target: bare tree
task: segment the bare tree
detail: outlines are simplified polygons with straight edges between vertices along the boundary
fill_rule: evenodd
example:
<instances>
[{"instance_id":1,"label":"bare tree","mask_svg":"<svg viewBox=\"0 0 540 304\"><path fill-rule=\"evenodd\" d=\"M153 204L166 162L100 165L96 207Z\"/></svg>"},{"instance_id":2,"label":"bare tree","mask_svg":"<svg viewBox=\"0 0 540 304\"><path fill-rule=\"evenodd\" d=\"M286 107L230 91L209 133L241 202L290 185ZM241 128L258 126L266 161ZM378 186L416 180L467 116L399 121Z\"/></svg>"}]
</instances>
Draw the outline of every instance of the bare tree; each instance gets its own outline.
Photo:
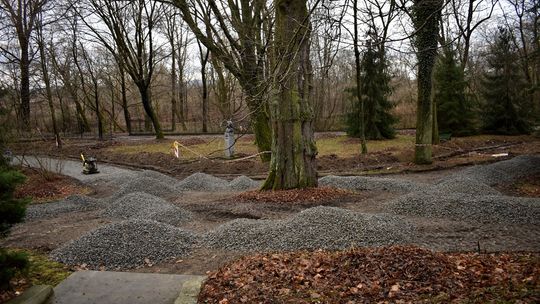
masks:
<instances>
[{"instance_id":1,"label":"bare tree","mask_svg":"<svg viewBox=\"0 0 540 304\"><path fill-rule=\"evenodd\" d=\"M266 88L264 76L266 64L267 48L271 37L268 31L271 26L270 14L266 4L267 0L241 0L237 1L219 0L172 0L184 20L198 40L237 78L247 97L247 102L251 111L252 127L256 137L256 141L259 151L269 151L271 147L271 134L266 99ZM267 154L261 154L264 161L268 159ZM207 20L216 21L211 23Z\"/></svg>"},{"instance_id":2,"label":"bare tree","mask_svg":"<svg viewBox=\"0 0 540 304\"><path fill-rule=\"evenodd\" d=\"M54 103L53 102L53 96L50 79L48 62L46 52L45 40L43 30L43 26L38 26L36 29L36 35L40 58L40 63L43 81L45 86L45 93L49 108L50 111L53 130L57 147L61 147L61 141L56 119ZM38 16L40 22L38 23L42 24L42 12Z\"/></svg>"},{"instance_id":3,"label":"bare tree","mask_svg":"<svg viewBox=\"0 0 540 304\"><path fill-rule=\"evenodd\" d=\"M132 79L140 94L142 104L146 114L152 122L157 140L164 137L159 120L152 103L151 85L157 63L164 58L158 56L159 46L155 36L156 27L163 16L163 7L156 1L147 1L141 0L125 2L121 1L93 0L88 0L88 8L106 27L108 31L104 31L99 27L89 21L91 17L82 19L93 35L114 57Z\"/></svg>"},{"instance_id":4,"label":"bare tree","mask_svg":"<svg viewBox=\"0 0 540 304\"><path fill-rule=\"evenodd\" d=\"M20 72L20 107L19 114L21 127L28 130L30 127L30 67L35 55L31 50L31 39L33 33L39 25L40 20L39 15L45 10L48 0L0 0L0 18L1 22L6 22L8 27L12 28L18 42L18 51L14 51L0 46L0 50L4 52L9 59L18 63Z\"/></svg>"}]
</instances>

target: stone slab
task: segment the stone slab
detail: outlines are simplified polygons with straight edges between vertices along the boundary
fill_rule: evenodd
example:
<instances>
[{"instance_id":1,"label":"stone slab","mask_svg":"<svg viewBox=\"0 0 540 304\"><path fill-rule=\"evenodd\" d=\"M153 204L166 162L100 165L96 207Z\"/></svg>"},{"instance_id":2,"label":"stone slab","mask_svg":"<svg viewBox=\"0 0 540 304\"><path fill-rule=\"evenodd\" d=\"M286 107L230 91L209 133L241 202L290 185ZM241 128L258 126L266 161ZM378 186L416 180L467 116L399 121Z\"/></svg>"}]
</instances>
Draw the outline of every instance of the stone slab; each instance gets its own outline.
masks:
<instances>
[{"instance_id":1,"label":"stone slab","mask_svg":"<svg viewBox=\"0 0 540 304\"><path fill-rule=\"evenodd\" d=\"M7 304L43 304L49 299L53 292L53 288L48 285L35 285L25 290L23 294L7 302Z\"/></svg>"},{"instance_id":2,"label":"stone slab","mask_svg":"<svg viewBox=\"0 0 540 304\"><path fill-rule=\"evenodd\" d=\"M109 303L124 304L174 304L180 293L184 283L198 276L148 273L142 273L86 271L80 271L74 273L58 285L54 290L54 294L48 303L51 304L105 304Z\"/></svg>"}]
</instances>

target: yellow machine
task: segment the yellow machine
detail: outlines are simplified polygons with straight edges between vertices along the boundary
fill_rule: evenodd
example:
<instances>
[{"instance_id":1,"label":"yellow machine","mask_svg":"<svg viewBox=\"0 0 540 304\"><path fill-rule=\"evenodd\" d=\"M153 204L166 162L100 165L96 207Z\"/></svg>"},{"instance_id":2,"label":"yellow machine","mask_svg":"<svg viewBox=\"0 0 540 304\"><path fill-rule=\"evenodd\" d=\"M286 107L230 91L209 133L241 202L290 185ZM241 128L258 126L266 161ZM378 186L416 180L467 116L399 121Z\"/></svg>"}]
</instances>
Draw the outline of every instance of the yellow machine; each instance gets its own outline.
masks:
<instances>
[{"instance_id":1,"label":"yellow machine","mask_svg":"<svg viewBox=\"0 0 540 304\"><path fill-rule=\"evenodd\" d=\"M82 173L85 174L94 174L99 173L98 169L97 168L97 159L93 157L85 158L84 154L81 151L81 158L83 162L83 169Z\"/></svg>"}]
</instances>

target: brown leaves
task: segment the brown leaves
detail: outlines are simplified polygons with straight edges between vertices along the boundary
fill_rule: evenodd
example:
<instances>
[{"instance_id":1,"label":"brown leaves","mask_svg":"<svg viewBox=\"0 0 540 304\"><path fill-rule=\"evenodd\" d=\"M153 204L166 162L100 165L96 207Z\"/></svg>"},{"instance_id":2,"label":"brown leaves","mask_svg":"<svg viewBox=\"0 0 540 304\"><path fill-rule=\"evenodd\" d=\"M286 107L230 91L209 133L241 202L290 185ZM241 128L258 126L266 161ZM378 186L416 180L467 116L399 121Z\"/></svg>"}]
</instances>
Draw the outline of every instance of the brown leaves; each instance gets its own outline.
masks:
<instances>
[{"instance_id":1,"label":"brown leaves","mask_svg":"<svg viewBox=\"0 0 540 304\"><path fill-rule=\"evenodd\" d=\"M327 187L320 187L316 188L271 191L250 191L242 193L235 197L236 200L251 202L278 203L317 202L322 200L327 201L350 195L352 193L346 190Z\"/></svg>"},{"instance_id":2,"label":"brown leaves","mask_svg":"<svg viewBox=\"0 0 540 304\"><path fill-rule=\"evenodd\" d=\"M262 254L245 257L222 268L209 276L200 294L199 301L203 303L241 303L411 303L429 302L430 299L439 299L439 302L459 302L466 299L475 302L488 302L493 299L514 300L519 299L527 303L538 301L540 286L540 256L536 254L502 254L492 255L438 253L415 247L391 247L387 248L366 248L335 252L318 251L314 252L300 252L277 254Z\"/></svg>"}]
</instances>

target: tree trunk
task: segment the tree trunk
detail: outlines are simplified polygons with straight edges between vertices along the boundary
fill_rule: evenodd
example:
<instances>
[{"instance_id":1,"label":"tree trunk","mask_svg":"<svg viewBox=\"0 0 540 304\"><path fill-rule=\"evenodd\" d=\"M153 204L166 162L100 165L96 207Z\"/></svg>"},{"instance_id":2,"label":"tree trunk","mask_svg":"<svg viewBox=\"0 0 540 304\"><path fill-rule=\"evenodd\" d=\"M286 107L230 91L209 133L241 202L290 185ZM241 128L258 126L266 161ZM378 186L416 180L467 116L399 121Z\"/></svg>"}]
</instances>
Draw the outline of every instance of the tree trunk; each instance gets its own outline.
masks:
<instances>
[{"instance_id":1,"label":"tree trunk","mask_svg":"<svg viewBox=\"0 0 540 304\"><path fill-rule=\"evenodd\" d=\"M417 49L418 69L418 93L416 131L415 164L428 164L432 162L433 116L433 92L432 88L433 76L433 70L437 53L439 23L438 21L441 14L442 0L415 0L413 6L413 22L417 33L414 41Z\"/></svg>"},{"instance_id":2,"label":"tree trunk","mask_svg":"<svg viewBox=\"0 0 540 304\"><path fill-rule=\"evenodd\" d=\"M359 47L358 34L358 9L357 0L354 0L353 6L353 10L354 16L353 15L354 23L354 49L355 59L356 81L356 87L357 99L359 103L360 107L360 118L359 116L360 124L361 154L367 154L367 148L365 136L365 113L364 109L365 107L361 92L361 67Z\"/></svg>"},{"instance_id":3,"label":"tree trunk","mask_svg":"<svg viewBox=\"0 0 540 304\"><path fill-rule=\"evenodd\" d=\"M27 41L20 41L21 52L21 56L19 64L20 72L21 76L20 83L20 123L23 130L30 131L30 67L29 46Z\"/></svg>"},{"instance_id":4,"label":"tree trunk","mask_svg":"<svg viewBox=\"0 0 540 304\"><path fill-rule=\"evenodd\" d=\"M201 68L202 84L202 130L203 134L208 132L208 128L207 124L208 122L208 90L206 72L206 61L205 61Z\"/></svg>"},{"instance_id":5,"label":"tree trunk","mask_svg":"<svg viewBox=\"0 0 540 304\"><path fill-rule=\"evenodd\" d=\"M155 112L152 106L151 99L150 89L144 85L138 86L141 97L141 99L146 115L150 120L154 128L156 139L163 139L164 137L159 121Z\"/></svg>"},{"instance_id":6,"label":"tree trunk","mask_svg":"<svg viewBox=\"0 0 540 304\"><path fill-rule=\"evenodd\" d=\"M99 96L99 88L98 84L97 79L93 79L94 85L94 97L95 109L97 118L98 128L98 136L99 140L103 140L104 131L103 130L103 121L100 109Z\"/></svg>"},{"instance_id":7,"label":"tree trunk","mask_svg":"<svg viewBox=\"0 0 540 304\"><path fill-rule=\"evenodd\" d=\"M433 123L432 136L432 140L433 144L438 144L440 143L439 130L438 123L437 106L437 102L434 98L432 108Z\"/></svg>"},{"instance_id":8,"label":"tree trunk","mask_svg":"<svg viewBox=\"0 0 540 304\"><path fill-rule=\"evenodd\" d=\"M174 42L170 44L172 49L171 54L171 58L172 62L171 67L171 130L174 131L176 130L176 126L177 106L176 97L177 93L176 84L177 80L176 69L176 53L175 46Z\"/></svg>"},{"instance_id":9,"label":"tree trunk","mask_svg":"<svg viewBox=\"0 0 540 304\"><path fill-rule=\"evenodd\" d=\"M132 133L131 119L128 106L127 97L127 90L126 85L125 74L123 68L120 67L121 86L122 104L125 122L126 124L126 128L129 135L133 134Z\"/></svg>"},{"instance_id":10,"label":"tree trunk","mask_svg":"<svg viewBox=\"0 0 540 304\"><path fill-rule=\"evenodd\" d=\"M275 0L276 14L276 20L274 65L279 76L273 85L270 107L271 111L272 137L272 152L269 175L262 189L271 190L313 187L317 186L316 156L317 152L313 132L313 125L314 113L311 106L312 84L312 72L309 41L311 31L306 0Z\"/></svg>"},{"instance_id":11,"label":"tree trunk","mask_svg":"<svg viewBox=\"0 0 540 304\"><path fill-rule=\"evenodd\" d=\"M40 58L41 67L43 75L43 79L45 86L46 96L48 103L52 121L53 131L55 137L55 141L58 148L62 147L61 146L61 142L60 135L58 129L53 101L50 79L47 66L44 47L44 42L42 37L40 36L39 48Z\"/></svg>"}]
</instances>

